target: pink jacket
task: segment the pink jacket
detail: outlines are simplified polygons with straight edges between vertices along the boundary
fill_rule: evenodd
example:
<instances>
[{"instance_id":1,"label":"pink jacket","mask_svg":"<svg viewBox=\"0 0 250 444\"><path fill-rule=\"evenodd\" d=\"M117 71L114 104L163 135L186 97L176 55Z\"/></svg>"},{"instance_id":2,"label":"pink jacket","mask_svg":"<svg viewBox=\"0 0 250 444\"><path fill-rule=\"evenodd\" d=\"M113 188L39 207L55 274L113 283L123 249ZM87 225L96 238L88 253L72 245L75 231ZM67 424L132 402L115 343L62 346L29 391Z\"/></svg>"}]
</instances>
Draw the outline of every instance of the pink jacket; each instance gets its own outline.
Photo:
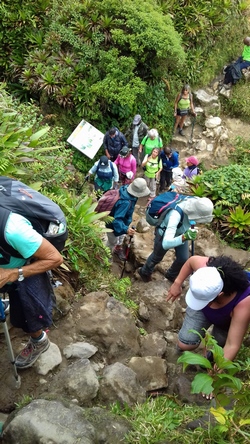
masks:
<instances>
[{"instance_id":1,"label":"pink jacket","mask_svg":"<svg viewBox=\"0 0 250 444\"><path fill-rule=\"evenodd\" d=\"M120 173L126 174L127 172L131 171L133 172L133 176L132 181L135 177L136 171L136 161L135 157L131 154L129 156L124 158L119 155L118 156L116 160L114 162L117 166Z\"/></svg>"}]
</instances>

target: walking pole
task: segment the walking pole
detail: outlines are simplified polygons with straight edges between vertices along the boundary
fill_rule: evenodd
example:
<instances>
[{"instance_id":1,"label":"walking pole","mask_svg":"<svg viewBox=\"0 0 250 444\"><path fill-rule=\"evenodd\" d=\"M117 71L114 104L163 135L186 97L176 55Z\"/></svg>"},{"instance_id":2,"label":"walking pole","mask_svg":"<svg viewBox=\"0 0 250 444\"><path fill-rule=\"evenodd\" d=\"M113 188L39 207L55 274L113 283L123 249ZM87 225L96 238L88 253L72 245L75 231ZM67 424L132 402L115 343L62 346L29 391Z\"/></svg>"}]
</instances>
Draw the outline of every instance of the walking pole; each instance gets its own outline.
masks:
<instances>
[{"instance_id":1,"label":"walking pole","mask_svg":"<svg viewBox=\"0 0 250 444\"><path fill-rule=\"evenodd\" d=\"M195 243L194 245L194 240L192 240L191 243L191 256L194 256L195 249L194 247ZM193 221L191 221L191 230L195 230L195 222Z\"/></svg>"},{"instance_id":2,"label":"walking pole","mask_svg":"<svg viewBox=\"0 0 250 444\"><path fill-rule=\"evenodd\" d=\"M122 279L125 269L126 263L128 259L129 254L131 246L133 235L130 235L129 237L129 241L127 245L126 250L125 257L126 257L124 261L123 268L121 274L120 279ZM133 226L130 228L135 229L135 227Z\"/></svg>"},{"instance_id":3,"label":"walking pole","mask_svg":"<svg viewBox=\"0 0 250 444\"><path fill-rule=\"evenodd\" d=\"M2 323L5 337L7 345L9 355L11 363L13 366L14 372L14 376L16 381L15 388L20 388L21 384L21 379L17 372L16 366L15 363L15 359L13 351L9 333L8 328L6 321L6 317L4 311L4 307L2 302L1 295L0 296L0 322Z\"/></svg>"}]
</instances>

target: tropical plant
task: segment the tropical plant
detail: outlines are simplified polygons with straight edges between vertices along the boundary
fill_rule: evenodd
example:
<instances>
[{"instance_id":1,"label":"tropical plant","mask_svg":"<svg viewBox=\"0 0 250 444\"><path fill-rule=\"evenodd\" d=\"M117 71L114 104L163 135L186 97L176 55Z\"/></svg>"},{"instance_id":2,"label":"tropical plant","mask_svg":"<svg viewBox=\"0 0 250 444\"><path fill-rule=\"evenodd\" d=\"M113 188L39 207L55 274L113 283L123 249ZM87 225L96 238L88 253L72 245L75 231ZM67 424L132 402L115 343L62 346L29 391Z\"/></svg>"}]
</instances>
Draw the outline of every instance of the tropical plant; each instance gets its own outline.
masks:
<instances>
[{"instance_id":1,"label":"tropical plant","mask_svg":"<svg viewBox=\"0 0 250 444\"><path fill-rule=\"evenodd\" d=\"M205 357L196 353L185 351L178 360L178 363L182 363L184 372L188 365L198 365L208 372L198 373L192 382L191 387L191 393L198 393L202 392L207 395L213 394L216 403L216 407L211 407L210 411L213 415L219 424L215 428L223 437L231 442L250 442L249 398L249 380L245 384L235 375L247 367L244 362L242 368L239 362L233 362L224 358L223 350L207 331L203 339L197 331L191 330L200 336L201 342L207 352L211 353L213 358L213 362ZM234 407L225 409L229 404ZM235 441L236 435L239 440Z\"/></svg>"}]
</instances>

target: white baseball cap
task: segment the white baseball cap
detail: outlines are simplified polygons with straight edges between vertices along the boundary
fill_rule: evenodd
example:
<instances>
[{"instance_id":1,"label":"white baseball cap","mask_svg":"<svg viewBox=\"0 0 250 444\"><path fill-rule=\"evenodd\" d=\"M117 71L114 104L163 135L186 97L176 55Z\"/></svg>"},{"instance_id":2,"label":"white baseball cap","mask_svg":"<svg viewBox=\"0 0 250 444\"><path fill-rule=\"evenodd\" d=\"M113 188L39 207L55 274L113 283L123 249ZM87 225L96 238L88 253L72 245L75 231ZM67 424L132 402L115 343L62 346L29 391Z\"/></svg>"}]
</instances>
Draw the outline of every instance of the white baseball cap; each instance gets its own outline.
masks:
<instances>
[{"instance_id":1,"label":"white baseball cap","mask_svg":"<svg viewBox=\"0 0 250 444\"><path fill-rule=\"evenodd\" d=\"M206 267L199 268L190 278L189 285L189 289L186 295L185 299L187 304L191 309L195 310L199 310L203 309L206 305L217 297L222 290L224 285L223 281L219 272L215 267Z\"/></svg>"}]
</instances>

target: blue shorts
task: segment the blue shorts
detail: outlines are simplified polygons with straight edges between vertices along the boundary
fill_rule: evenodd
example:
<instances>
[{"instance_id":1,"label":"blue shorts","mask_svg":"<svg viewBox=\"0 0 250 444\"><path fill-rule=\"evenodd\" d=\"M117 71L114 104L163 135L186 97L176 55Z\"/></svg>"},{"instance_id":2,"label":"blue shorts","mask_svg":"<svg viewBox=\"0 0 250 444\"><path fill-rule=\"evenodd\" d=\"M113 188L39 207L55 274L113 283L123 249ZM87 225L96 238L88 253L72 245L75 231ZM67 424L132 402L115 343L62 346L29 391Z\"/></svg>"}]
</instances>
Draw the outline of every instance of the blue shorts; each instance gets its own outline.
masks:
<instances>
[{"instance_id":1,"label":"blue shorts","mask_svg":"<svg viewBox=\"0 0 250 444\"><path fill-rule=\"evenodd\" d=\"M187 345L199 345L201 341L199 336L193 332L189 332L190 329L196 330L203 337L205 336L205 332L203 329L207 330L212 324L208 321L202 311L197 311L193 310L189 307L187 307L185 317L181 328L178 335L179 341ZM228 331L222 329L217 326L213 326L212 334L220 346L223 347L225 344L227 337Z\"/></svg>"},{"instance_id":2,"label":"blue shorts","mask_svg":"<svg viewBox=\"0 0 250 444\"><path fill-rule=\"evenodd\" d=\"M41 274L36 275L26 278L21 282L16 282L10 285L6 291L9 295L10 303L10 322L14 327L21 328L27 333L33 333L52 325L53 320L52 318L53 302L55 298L54 292L48 275L46 272Z\"/></svg>"}]
</instances>

